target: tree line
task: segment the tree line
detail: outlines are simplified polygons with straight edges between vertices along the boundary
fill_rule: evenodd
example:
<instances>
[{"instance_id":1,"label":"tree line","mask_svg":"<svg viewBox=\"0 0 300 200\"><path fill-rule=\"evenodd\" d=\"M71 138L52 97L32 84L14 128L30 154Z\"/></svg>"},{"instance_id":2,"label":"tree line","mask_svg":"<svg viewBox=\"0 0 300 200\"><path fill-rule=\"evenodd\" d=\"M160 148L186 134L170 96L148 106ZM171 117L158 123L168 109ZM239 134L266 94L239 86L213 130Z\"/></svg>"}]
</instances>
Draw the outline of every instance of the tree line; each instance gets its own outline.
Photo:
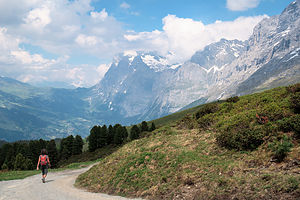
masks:
<instances>
[{"instance_id":1,"label":"tree line","mask_svg":"<svg viewBox=\"0 0 300 200\"><path fill-rule=\"evenodd\" d=\"M67 160L72 156L82 154L83 147L84 143L82 138L78 135L74 136L70 135L65 138L47 141L42 139L38 140L22 141L11 143L5 143L0 148L0 169L5 170L31 170L35 169L40 154L42 149L47 149L48 155L51 163L51 167L56 168L62 163ZM129 141L131 141L139 138L142 132L155 130L155 126L153 122L149 128L147 122L143 121L140 125L133 125L128 132L126 127L119 124L111 125L95 126L90 130L90 134L87 138L88 144L88 149L91 153L97 149L102 148L108 145L113 145L117 146Z\"/></svg>"},{"instance_id":2,"label":"tree line","mask_svg":"<svg viewBox=\"0 0 300 200\"><path fill-rule=\"evenodd\" d=\"M88 148L91 153L97 149L102 148L108 145L120 145L124 143L125 142L134 140L139 138L141 133L142 132L147 131L151 131L155 130L155 125L153 122L149 128L147 122L143 121L140 126L136 125L133 125L130 130L128 134L128 132L126 127L121 125L122 124L115 124L114 126L110 125L107 127L106 125L100 126L95 126L90 130L90 134L87 139L89 144Z\"/></svg>"},{"instance_id":3,"label":"tree line","mask_svg":"<svg viewBox=\"0 0 300 200\"><path fill-rule=\"evenodd\" d=\"M12 143L6 143L1 146L0 151L0 168L3 170L31 170L35 169L37 164L40 153L43 148L47 149L48 154L51 163L51 167L57 168L60 161L66 160L73 155L77 155L82 153L83 143L82 137L78 135L74 136L71 135L65 138L47 141L42 139L38 140L24 141L20 141Z\"/></svg>"}]
</instances>

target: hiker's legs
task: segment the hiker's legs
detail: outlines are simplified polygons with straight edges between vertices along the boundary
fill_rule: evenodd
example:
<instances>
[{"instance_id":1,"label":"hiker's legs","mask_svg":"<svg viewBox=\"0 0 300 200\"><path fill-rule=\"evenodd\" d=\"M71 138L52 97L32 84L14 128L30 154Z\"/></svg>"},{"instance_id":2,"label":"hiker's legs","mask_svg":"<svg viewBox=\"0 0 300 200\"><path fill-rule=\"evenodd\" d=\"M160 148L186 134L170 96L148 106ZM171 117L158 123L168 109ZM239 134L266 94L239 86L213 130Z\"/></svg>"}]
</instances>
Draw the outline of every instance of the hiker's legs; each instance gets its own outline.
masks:
<instances>
[{"instance_id":1,"label":"hiker's legs","mask_svg":"<svg viewBox=\"0 0 300 200\"><path fill-rule=\"evenodd\" d=\"M42 179L43 183L45 183L45 179L47 175L48 171L47 167L45 166L40 167L42 168Z\"/></svg>"}]
</instances>

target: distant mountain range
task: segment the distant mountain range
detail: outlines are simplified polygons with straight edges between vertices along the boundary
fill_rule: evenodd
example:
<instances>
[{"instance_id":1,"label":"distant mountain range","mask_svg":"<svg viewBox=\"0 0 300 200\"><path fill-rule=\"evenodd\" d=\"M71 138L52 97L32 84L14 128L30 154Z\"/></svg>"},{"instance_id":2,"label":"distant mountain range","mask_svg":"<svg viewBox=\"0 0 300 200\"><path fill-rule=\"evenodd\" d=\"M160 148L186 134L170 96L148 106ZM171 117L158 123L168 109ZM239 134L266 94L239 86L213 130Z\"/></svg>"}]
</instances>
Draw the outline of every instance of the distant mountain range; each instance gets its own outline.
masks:
<instances>
[{"instance_id":1,"label":"distant mountain range","mask_svg":"<svg viewBox=\"0 0 300 200\"><path fill-rule=\"evenodd\" d=\"M300 0L297 0L289 5L280 15L264 19L254 28L252 36L247 41L229 40L223 39L207 46L202 50L195 53L189 60L182 64L168 65L167 59L154 52L129 52L117 55L108 71L100 82L91 88L63 89L45 88L39 88L5 77L0 77L0 138L9 141L28 139L63 137L69 134L79 134L83 136L88 135L91 127L96 124L110 124L121 123L125 125L137 123L143 120L151 120L177 111L181 109L232 96L247 94L271 88L300 82Z\"/></svg>"}]
</instances>

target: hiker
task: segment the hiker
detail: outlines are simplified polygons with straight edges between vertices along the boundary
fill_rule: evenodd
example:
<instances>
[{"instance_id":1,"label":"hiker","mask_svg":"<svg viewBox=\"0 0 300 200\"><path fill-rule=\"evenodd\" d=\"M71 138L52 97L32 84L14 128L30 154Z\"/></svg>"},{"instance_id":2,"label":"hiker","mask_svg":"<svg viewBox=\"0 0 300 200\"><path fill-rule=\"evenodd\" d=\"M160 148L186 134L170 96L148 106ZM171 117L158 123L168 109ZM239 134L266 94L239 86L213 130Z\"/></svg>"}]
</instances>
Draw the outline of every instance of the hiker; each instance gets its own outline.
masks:
<instances>
[{"instance_id":1,"label":"hiker","mask_svg":"<svg viewBox=\"0 0 300 200\"><path fill-rule=\"evenodd\" d=\"M42 182L45 183L45 179L47 175L48 171L48 167L52 166L50 164L49 157L48 157L46 149L42 149L41 152L41 156L40 154L37 166L37 170L39 170L39 165L41 165L42 175Z\"/></svg>"}]
</instances>

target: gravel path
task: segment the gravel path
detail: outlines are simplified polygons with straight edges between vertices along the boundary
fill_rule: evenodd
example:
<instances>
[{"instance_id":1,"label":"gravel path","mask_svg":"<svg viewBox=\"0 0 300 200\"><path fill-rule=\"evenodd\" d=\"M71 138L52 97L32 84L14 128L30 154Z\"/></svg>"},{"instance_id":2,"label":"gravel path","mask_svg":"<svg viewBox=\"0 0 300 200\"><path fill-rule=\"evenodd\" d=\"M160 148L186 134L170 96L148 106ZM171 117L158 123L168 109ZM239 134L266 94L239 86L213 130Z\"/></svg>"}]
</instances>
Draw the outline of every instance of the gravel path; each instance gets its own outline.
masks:
<instances>
[{"instance_id":1,"label":"gravel path","mask_svg":"<svg viewBox=\"0 0 300 200\"><path fill-rule=\"evenodd\" d=\"M49 172L46 179L46 183L42 183L41 178L41 174L35 175L21 180L3 181L0 182L0 200L97 200L127 200L127 198L116 196L112 196L104 194L98 193L92 193L81 190L74 187L73 185L78 175L88 170L91 166L90 167L74 170L67 170L59 172Z\"/></svg>"}]
</instances>

